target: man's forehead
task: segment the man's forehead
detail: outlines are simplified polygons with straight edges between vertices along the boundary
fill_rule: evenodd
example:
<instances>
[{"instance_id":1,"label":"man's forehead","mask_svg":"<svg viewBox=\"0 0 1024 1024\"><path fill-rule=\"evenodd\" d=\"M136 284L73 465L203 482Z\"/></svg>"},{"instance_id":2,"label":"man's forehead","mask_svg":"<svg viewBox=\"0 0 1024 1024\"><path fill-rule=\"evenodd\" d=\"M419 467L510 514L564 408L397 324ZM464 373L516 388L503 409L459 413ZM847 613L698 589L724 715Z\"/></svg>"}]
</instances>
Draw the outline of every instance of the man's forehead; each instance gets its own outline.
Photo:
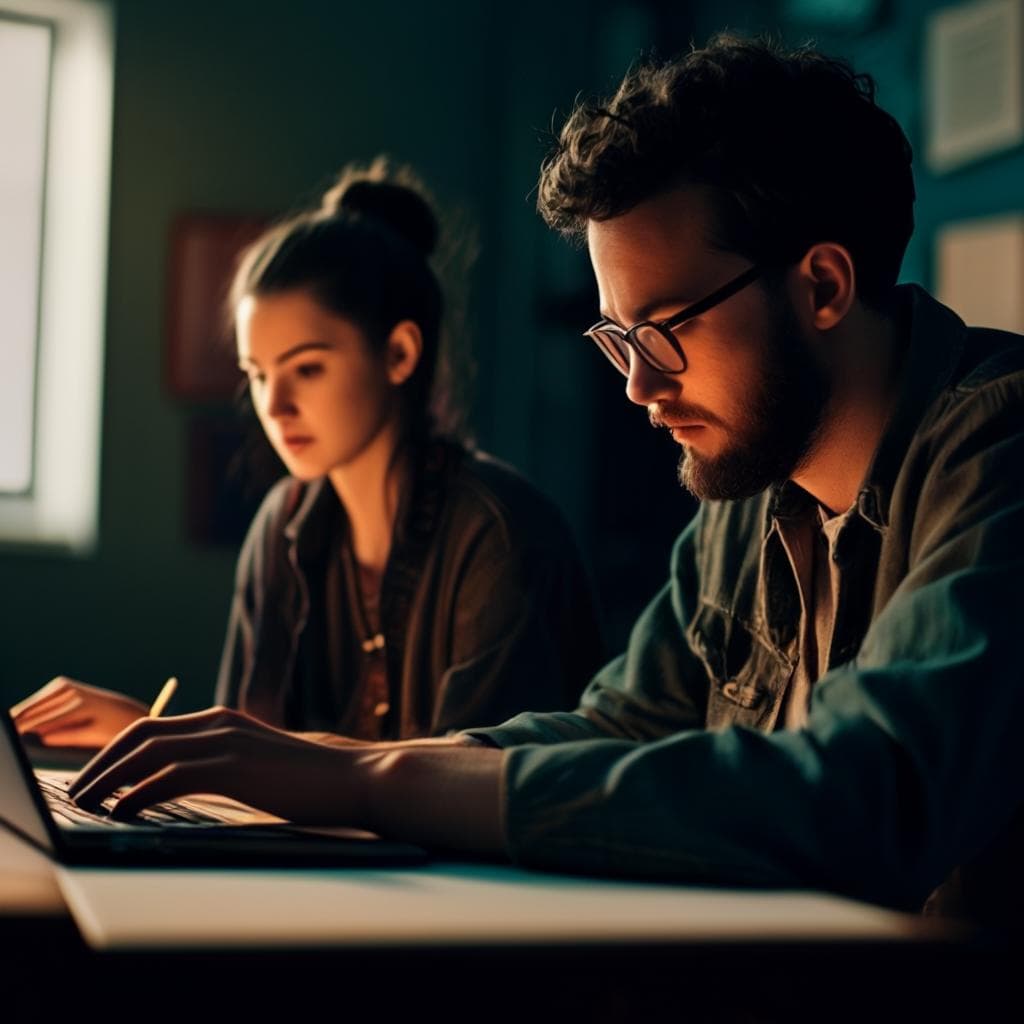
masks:
<instances>
[{"instance_id":1,"label":"man's forehead","mask_svg":"<svg viewBox=\"0 0 1024 1024\"><path fill-rule=\"evenodd\" d=\"M715 264L723 258L710 244L708 199L699 189L687 187L653 197L618 216L601 221L589 220L587 227L588 247L600 294L602 311L614 319L635 318L657 300L678 302L700 297L702 290L716 283Z\"/></svg>"},{"instance_id":2,"label":"man's forehead","mask_svg":"<svg viewBox=\"0 0 1024 1024\"><path fill-rule=\"evenodd\" d=\"M678 236L681 232L692 243L705 244L709 238L714 208L710 189L700 185L679 185L649 197L622 213L604 220L591 220L587 222L588 241L595 233L622 239L654 239L665 236Z\"/></svg>"}]
</instances>

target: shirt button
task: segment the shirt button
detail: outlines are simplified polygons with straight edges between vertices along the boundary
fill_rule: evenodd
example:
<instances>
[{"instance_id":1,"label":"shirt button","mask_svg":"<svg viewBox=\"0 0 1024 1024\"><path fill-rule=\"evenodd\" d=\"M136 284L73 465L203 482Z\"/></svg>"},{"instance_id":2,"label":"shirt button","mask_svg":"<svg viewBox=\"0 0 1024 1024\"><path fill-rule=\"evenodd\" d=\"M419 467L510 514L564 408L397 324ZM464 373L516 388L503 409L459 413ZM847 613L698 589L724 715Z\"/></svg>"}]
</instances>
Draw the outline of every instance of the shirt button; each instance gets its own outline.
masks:
<instances>
[{"instance_id":1,"label":"shirt button","mask_svg":"<svg viewBox=\"0 0 1024 1024\"><path fill-rule=\"evenodd\" d=\"M381 701L376 704L373 710L374 715L377 717L382 717L386 715L390 709L389 703L385 701Z\"/></svg>"}]
</instances>

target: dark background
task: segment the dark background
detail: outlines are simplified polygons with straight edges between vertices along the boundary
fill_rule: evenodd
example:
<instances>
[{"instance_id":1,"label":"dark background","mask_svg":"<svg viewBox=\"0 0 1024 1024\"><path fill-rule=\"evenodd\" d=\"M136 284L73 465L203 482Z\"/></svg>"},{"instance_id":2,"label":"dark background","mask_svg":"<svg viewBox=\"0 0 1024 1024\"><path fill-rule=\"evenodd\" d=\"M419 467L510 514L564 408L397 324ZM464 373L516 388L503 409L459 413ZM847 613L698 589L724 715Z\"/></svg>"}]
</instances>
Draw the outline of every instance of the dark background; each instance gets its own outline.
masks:
<instances>
[{"instance_id":1,"label":"dark background","mask_svg":"<svg viewBox=\"0 0 1024 1024\"><path fill-rule=\"evenodd\" d=\"M622 381L579 336L597 314L587 258L548 233L533 210L532 189L553 116L569 109L577 92L609 91L639 53L667 56L719 29L775 29L793 43L811 38L878 77L881 102L899 118L917 151L922 149L924 16L945 4L915 0L881 3L866 28L847 30L785 15L802 3L536 2L500 5L458 0L357 4L333 0L178 0L174 3L116 2L116 66L100 533L97 551L85 558L7 549L0 551L1 696L13 701L60 672L151 699L167 675L178 674L183 685L172 711L202 706L210 699L231 588L235 548L198 544L188 539L186 501L189 438L202 409L169 396L161 378L168 234L175 216L185 211L274 215L313 199L340 164L384 152L416 166L446 206L476 225L482 252L472 276L468 332L477 364L472 423L482 447L516 464L559 502L574 527L598 584L613 648L621 646L633 617L664 579L670 543L693 510L675 482L676 447L623 398ZM937 178L917 162L918 230L904 266L904 278L930 285L933 233L944 222L1024 206L1024 156L1019 149Z\"/></svg>"}]
</instances>

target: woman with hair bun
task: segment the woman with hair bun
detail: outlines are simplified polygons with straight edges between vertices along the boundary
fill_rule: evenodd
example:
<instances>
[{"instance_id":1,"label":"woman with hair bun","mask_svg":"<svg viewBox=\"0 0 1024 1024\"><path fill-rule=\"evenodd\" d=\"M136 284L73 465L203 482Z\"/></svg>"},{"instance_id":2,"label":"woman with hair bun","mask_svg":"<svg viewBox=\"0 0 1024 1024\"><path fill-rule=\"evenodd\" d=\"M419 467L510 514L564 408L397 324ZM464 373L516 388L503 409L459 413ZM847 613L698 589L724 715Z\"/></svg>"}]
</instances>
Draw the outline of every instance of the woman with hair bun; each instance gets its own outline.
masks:
<instances>
[{"instance_id":1,"label":"woman with hair bun","mask_svg":"<svg viewBox=\"0 0 1024 1024\"><path fill-rule=\"evenodd\" d=\"M442 736L470 726L495 724L523 710L569 709L603 656L589 586L567 526L554 506L512 469L472 449L446 431L439 385L444 295L430 262L439 238L439 223L421 187L407 170L392 172L380 158L367 169L346 168L318 207L274 225L243 253L230 294L239 358L261 426L289 473L269 491L249 530L241 555L215 700L278 728L372 740ZM99 746L146 711L140 703L61 678L16 709L16 724L49 742Z\"/></svg>"}]
</instances>

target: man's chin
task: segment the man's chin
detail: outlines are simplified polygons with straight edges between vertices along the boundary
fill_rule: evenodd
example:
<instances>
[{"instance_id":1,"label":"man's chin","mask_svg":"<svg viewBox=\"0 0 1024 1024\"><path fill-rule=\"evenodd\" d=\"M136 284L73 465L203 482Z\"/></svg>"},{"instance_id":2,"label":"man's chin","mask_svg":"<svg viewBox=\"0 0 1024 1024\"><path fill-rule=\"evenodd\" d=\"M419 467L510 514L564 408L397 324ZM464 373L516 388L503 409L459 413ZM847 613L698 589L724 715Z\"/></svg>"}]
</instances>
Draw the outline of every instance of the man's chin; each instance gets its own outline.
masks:
<instances>
[{"instance_id":1,"label":"man's chin","mask_svg":"<svg viewBox=\"0 0 1024 1024\"><path fill-rule=\"evenodd\" d=\"M733 451L714 457L704 456L685 448L678 464L678 477L680 484L699 500L743 500L761 493L774 483L786 478L787 474L777 467L771 468L754 453L745 451Z\"/></svg>"}]
</instances>

